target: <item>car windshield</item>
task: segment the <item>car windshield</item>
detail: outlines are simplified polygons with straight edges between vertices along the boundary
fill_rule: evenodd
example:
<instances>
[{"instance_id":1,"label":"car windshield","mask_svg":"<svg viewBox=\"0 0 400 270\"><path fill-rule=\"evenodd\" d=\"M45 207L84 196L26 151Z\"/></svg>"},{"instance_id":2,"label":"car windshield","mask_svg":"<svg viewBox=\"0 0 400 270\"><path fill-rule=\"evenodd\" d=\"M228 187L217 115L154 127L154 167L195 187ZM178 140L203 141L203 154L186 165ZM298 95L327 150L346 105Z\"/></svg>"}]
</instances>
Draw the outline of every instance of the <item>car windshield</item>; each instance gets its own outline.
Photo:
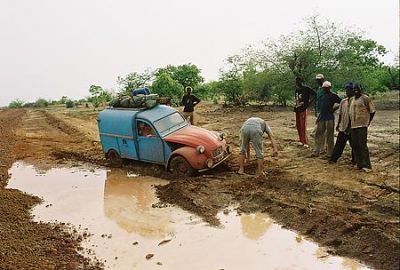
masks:
<instances>
[{"instance_id":1,"label":"car windshield","mask_svg":"<svg viewBox=\"0 0 400 270\"><path fill-rule=\"evenodd\" d=\"M156 129L157 129L159 133L166 133L166 132L175 128L182 125L182 124L186 123L185 119L177 112L154 122L154 125Z\"/></svg>"}]
</instances>

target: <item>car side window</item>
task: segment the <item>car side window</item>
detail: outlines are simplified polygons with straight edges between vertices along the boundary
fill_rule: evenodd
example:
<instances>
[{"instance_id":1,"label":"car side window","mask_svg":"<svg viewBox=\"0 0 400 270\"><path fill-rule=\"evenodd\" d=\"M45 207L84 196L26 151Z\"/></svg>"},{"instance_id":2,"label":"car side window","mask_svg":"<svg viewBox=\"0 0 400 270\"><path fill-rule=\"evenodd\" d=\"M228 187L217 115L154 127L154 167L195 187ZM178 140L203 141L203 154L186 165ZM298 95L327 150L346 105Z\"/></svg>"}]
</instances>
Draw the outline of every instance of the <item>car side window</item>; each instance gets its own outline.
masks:
<instances>
[{"instance_id":1,"label":"car side window","mask_svg":"<svg viewBox=\"0 0 400 270\"><path fill-rule=\"evenodd\" d=\"M137 121L137 131L139 136L147 137L151 137L156 136L156 134L152 128L146 123L142 121Z\"/></svg>"}]
</instances>

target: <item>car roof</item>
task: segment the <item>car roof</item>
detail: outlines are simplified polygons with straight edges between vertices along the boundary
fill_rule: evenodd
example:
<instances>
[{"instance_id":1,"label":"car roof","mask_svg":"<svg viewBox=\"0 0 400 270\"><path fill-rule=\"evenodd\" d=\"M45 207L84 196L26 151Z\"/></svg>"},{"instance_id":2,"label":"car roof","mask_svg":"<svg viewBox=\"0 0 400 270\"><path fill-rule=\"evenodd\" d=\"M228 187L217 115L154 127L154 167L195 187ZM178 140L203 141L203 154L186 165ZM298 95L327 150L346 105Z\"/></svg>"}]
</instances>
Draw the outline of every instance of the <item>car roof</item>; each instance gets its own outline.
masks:
<instances>
[{"instance_id":1,"label":"car roof","mask_svg":"<svg viewBox=\"0 0 400 270\"><path fill-rule=\"evenodd\" d=\"M150 121L150 122L154 122L164 117L173 113L177 112L177 110L169 106L163 105L157 105L151 109L139 111L136 116L138 118L144 119Z\"/></svg>"}]
</instances>

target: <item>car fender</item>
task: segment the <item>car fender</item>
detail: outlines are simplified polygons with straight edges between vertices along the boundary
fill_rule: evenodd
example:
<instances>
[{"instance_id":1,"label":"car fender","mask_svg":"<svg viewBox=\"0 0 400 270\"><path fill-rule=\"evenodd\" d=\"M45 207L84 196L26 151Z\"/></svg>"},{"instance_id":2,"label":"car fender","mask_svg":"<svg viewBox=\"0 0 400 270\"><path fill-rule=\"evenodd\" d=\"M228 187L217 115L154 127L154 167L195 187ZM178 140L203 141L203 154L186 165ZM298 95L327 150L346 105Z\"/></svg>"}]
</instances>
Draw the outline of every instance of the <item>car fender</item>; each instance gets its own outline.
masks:
<instances>
[{"instance_id":1,"label":"car fender","mask_svg":"<svg viewBox=\"0 0 400 270\"><path fill-rule=\"evenodd\" d=\"M171 154L166 164L166 168L168 168L171 160L175 156L179 155L185 158L194 169L197 170L204 169L206 166L207 155L198 153L196 149L192 147L186 146L182 146L184 147L179 148L173 152Z\"/></svg>"}]
</instances>

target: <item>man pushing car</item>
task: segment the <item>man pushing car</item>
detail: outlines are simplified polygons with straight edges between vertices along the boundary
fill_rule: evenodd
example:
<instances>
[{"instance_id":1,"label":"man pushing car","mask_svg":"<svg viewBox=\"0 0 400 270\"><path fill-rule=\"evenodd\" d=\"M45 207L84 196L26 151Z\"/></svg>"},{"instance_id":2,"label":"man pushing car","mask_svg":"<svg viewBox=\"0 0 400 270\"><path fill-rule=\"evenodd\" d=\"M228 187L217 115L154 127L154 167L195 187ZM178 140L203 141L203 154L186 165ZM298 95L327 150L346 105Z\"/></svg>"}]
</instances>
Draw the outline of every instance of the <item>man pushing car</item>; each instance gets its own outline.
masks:
<instances>
[{"instance_id":1,"label":"man pushing car","mask_svg":"<svg viewBox=\"0 0 400 270\"><path fill-rule=\"evenodd\" d=\"M249 158L250 148L250 142L256 151L257 165L256 177L260 177L265 175L264 170L263 161L264 157L263 150L263 134L266 133L271 141L273 149L273 155L275 158L278 154L277 144L274 137L271 129L266 121L260 118L256 117L251 117L244 123L240 130L240 144L239 165L239 169L238 174L244 174L244 165L246 157Z\"/></svg>"}]
</instances>

